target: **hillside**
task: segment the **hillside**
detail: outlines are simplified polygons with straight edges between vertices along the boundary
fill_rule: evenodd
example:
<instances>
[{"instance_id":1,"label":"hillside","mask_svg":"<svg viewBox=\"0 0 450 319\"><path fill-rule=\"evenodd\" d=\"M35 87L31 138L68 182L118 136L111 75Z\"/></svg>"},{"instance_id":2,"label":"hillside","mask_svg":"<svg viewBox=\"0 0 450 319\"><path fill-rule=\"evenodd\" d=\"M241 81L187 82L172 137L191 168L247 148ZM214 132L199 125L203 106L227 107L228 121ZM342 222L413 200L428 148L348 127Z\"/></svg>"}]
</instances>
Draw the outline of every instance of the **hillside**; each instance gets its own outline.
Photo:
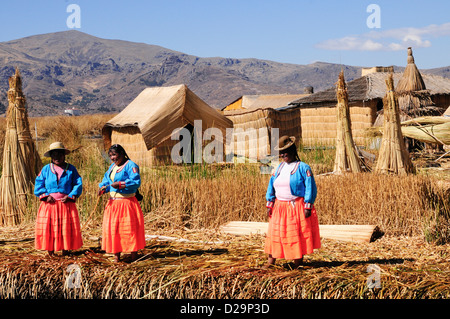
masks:
<instances>
[{"instance_id":1,"label":"hillside","mask_svg":"<svg viewBox=\"0 0 450 319\"><path fill-rule=\"evenodd\" d=\"M318 62L307 65L296 65L255 59L201 58L153 45L116 40L101 39L78 31L71 30L60 32L33 36L0 43L0 114L5 112L7 104L8 77L14 73L14 68L18 66L23 77L24 90L28 103L29 114L33 116L53 114L63 114L64 109L72 107L78 108L84 114L120 111L147 86L167 86L184 83L212 107L221 108L240 96L245 94L302 93L306 86L313 86L316 92L333 86L341 67L344 67L347 82L360 76L361 67ZM433 74L450 76L449 67L430 70Z\"/></svg>"}]
</instances>

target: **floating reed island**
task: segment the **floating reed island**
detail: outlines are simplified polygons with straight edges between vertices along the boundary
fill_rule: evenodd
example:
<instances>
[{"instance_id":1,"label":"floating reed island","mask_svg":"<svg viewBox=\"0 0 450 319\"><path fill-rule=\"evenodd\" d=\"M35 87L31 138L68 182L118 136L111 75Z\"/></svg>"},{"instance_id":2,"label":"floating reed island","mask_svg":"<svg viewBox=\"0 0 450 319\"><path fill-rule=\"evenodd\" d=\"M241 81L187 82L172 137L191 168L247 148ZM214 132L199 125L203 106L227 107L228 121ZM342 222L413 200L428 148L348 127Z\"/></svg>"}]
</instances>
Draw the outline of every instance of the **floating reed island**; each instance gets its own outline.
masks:
<instances>
[{"instance_id":1,"label":"floating reed island","mask_svg":"<svg viewBox=\"0 0 450 319\"><path fill-rule=\"evenodd\" d=\"M247 299L328 298L332 299L349 298L450 298L450 284L448 280L450 271L448 246L433 246L419 238L404 237L392 238L385 237L373 243L347 243L323 240L322 248L312 255L306 257L303 266L293 271L289 262L269 269L262 268L267 259L261 248L264 241L259 236L242 238L210 234L209 243L205 243L205 232L186 234L184 240L168 241L149 240L145 248L140 254L140 259L132 263L113 263L111 258L98 251L96 243L91 240L86 248L71 256L48 259L44 254L30 251L31 242L26 244L27 248L13 240L4 240L0 265L0 298L66 298L113 299L117 298L172 299L186 298L193 299ZM369 288L367 281L371 275L368 270L369 265L379 267L380 288Z\"/></svg>"},{"instance_id":2,"label":"floating reed island","mask_svg":"<svg viewBox=\"0 0 450 319\"><path fill-rule=\"evenodd\" d=\"M144 298L155 299L200 298L387 298L450 298L450 276L448 233L448 194L428 178L411 175L403 177L364 173L324 176L316 176L320 195L317 203L320 224L376 224L384 231L384 236L370 243L350 242L323 239L321 248L311 255L305 257L304 265L299 269L293 270L289 261L280 261L276 267L265 269L264 236L234 236L220 233L217 227L231 220L246 220L265 221L263 204L257 205L264 193L267 176L251 173L251 168L246 166L239 173L228 171L210 171L211 176L185 177L179 168L172 168L173 172L148 171L142 173L147 185L142 189L147 238L146 248L139 252L139 259L131 264L126 261L118 264L113 262L113 257L100 250L99 237L101 230L101 209L89 219L95 200L95 182L86 179L85 199L79 202L83 231L84 246L67 257L47 258L46 253L34 250L34 221L19 226L2 228L0 240L0 298ZM381 288L368 288L369 265L379 266Z\"/></svg>"}]
</instances>

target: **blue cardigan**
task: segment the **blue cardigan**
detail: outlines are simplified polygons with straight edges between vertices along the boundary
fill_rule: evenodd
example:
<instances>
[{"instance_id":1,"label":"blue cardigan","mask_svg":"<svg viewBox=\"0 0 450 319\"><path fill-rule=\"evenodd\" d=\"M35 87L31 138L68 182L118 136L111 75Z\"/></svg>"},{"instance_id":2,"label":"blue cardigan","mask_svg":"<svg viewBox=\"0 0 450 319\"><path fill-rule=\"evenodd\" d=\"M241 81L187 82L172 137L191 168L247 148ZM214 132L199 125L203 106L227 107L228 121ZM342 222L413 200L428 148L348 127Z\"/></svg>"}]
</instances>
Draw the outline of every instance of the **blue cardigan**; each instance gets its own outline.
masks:
<instances>
[{"instance_id":1,"label":"blue cardigan","mask_svg":"<svg viewBox=\"0 0 450 319\"><path fill-rule=\"evenodd\" d=\"M311 208L316 198L317 194L317 189L315 181L310 166L303 162L297 161L295 166L291 173L290 180L290 188L291 192L294 196L303 197L305 204L305 208ZM275 180L279 175L281 170L285 163L283 162L279 164L276 170L272 175L269 182L268 188L266 193L267 207L273 207L276 198L275 189L273 185Z\"/></svg>"},{"instance_id":2,"label":"blue cardigan","mask_svg":"<svg viewBox=\"0 0 450 319\"><path fill-rule=\"evenodd\" d=\"M111 171L117 164L111 164L109 168L105 174L102 181L99 185L100 189L105 185L105 192L111 192L111 191L123 194L130 194L135 193L141 184L141 180L139 172L139 166L131 160L127 160L127 161L116 173L113 181L110 177ZM110 186L114 181L119 181L120 185L118 189L114 188Z\"/></svg>"},{"instance_id":3,"label":"blue cardigan","mask_svg":"<svg viewBox=\"0 0 450 319\"><path fill-rule=\"evenodd\" d=\"M57 176L53 162L44 166L38 176L36 177L34 190L34 194L41 199L46 197L53 193L59 192L68 195L69 198L73 199L77 198L81 195L82 191L82 179L73 165L67 163L63 173L59 181L57 180Z\"/></svg>"}]
</instances>

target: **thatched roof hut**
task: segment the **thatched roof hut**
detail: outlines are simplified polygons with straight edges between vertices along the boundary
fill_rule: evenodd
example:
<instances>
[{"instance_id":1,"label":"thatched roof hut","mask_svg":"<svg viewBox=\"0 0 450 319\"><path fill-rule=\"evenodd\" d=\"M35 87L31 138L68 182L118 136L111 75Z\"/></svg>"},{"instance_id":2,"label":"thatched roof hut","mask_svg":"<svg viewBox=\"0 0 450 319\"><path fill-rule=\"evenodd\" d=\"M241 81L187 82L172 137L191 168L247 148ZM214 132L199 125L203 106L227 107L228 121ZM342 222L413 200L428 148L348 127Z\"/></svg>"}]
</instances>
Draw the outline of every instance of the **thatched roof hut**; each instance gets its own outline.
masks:
<instances>
[{"instance_id":1,"label":"thatched roof hut","mask_svg":"<svg viewBox=\"0 0 450 319\"><path fill-rule=\"evenodd\" d=\"M383 72L373 72L365 75L357 79L347 82L348 96L348 102L350 109L353 136L356 144L360 145L364 145L366 141L365 134L365 129L377 124L382 125L382 118L377 120L378 114L383 108L383 98L386 93L386 87L385 80L389 73ZM336 109L337 99L334 87L329 89L315 93L292 102L285 108L298 108L301 110L302 136L303 145L335 145L336 123ZM439 76L423 74L422 77L432 100L437 108L443 111L450 105L450 80ZM394 85L397 85L402 77L401 73L393 73Z\"/></svg>"},{"instance_id":2,"label":"thatched roof hut","mask_svg":"<svg viewBox=\"0 0 450 319\"><path fill-rule=\"evenodd\" d=\"M272 155L271 149L278 141L273 129L278 129L278 138L284 135L295 136L298 141L301 136L300 113L299 109L290 109L278 111L272 108L257 108L255 109L247 109L223 111L224 115L233 122L233 140L234 154L254 160L260 160L268 155Z\"/></svg>"},{"instance_id":3,"label":"thatched roof hut","mask_svg":"<svg viewBox=\"0 0 450 319\"><path fill-rule=\"evenodd\" d=\"M163 162L170 162L171 148L180 141L171 140L172 133L176 130L186 127L192 132L195 120L201 120L202 132L209 128L218 128L226 138L226 128L233 128L233 123L217 110L210 107L185 85L177 85L169 87L154 87L145 89L121 112L105 124L102 130L105 148L107 149L113 144L122 144L132 160L143 166L151 166Z\"/></svg>"},{"instance_id":4,"label":"thatched roof hut","mask_svg":"<svg viewBox=\"0 0 450 319\"><path fill-rule=\"evenodd\" d=\"M411 47L407 48L407 65L402 76L395 87L395 91L398 98L401 120L408 120L406 119L422 116L434 116L441 115L443 110L440 110L431 99L430 91L426 87L425 83L422 76L415 63Z\"/></svg>"}]
</instances>

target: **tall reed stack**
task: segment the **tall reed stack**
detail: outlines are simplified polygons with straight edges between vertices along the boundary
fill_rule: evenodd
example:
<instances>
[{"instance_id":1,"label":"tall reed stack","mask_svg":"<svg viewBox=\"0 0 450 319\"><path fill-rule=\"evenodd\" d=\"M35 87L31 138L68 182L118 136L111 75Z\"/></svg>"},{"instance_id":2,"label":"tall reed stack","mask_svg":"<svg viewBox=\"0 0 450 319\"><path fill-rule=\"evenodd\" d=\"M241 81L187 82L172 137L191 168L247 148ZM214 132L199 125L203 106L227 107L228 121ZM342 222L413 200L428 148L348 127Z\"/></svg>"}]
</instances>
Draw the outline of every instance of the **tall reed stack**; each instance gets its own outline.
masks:
<instances>
[{"instance_id":1,"label":"tall reed stack","mask_svg":"<svg viewBox=\"0 0 450 319\"><path fill-rule=\"evenodd\" d=\"M22 91L22 82L18 68L16 69L15 75L9 78L9 83L8 100L9 104L6 116L7 120L5 136L5 141L3 157L3 169L0 181L0 225L16 225L20 223L23 216L26 212L27 199L26 195L32 193L34 180L42 166L41 160L37 152L30 133L27 110L25 105L26 101Z\"/></svg>"},{"instance_id":2,"label":"tall reed stack","mask_svg":"<svg viewBox=\"0 0 450 319\"><path fill-rule=\"evenodd\" d=\"M383 136L375 171L381 173L391 173L401 175L405 175L414 171L414 169L401 132L399 106L396 94L394 91L394 84L392 72L386 80L387 92L383 100L384 110L384 117Z\"/></svg>"},{"instance_id":3,"label":"tall reed stack","mask_svg":"<svg viewBox=\"0 0 450 319\"><path fill-rule=\"evenodd\" d=\"M334 172L340 173L349 171L354 172L361 172L361 165L353 138L351 128L351 122L348 101L348 94L343 71L342 69L338 79L336 92L337 96L337 104L336 108L337 120L336 153L334 168Z\"/></svg>"}]
</instances>

